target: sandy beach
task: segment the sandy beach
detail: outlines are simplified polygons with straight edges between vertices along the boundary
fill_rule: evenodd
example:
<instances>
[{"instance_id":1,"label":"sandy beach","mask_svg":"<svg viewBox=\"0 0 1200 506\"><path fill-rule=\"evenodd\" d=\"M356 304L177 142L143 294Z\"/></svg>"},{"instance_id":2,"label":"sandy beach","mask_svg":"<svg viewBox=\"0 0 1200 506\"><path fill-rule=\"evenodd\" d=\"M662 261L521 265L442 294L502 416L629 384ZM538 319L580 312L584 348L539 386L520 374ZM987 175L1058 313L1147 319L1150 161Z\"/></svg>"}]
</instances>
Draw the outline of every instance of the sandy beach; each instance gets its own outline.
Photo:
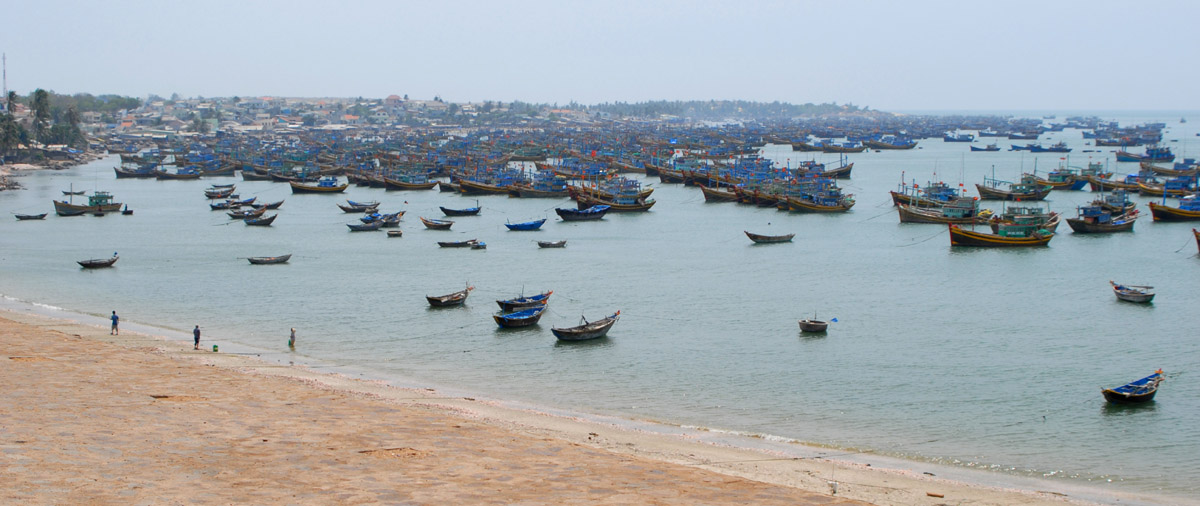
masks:
<instances>
[{"instance_id":1,"label":"sandy beach","mask_svg":"<svg viewBox=\"0 0 1200 506\"><path fill-rule=\"evenodd\" d=\"M808 458L706 442L701 431L630 430L589 419L514 407L470 397L451 397L434 390L401 388L285 364L270 364L247 355L212 351L209 342L198 352L183 338L125 331L114 337L100 324L8 310L0 312L0 380L7 390L0 400L0 481L0 502L28 504L482 504L486 503L551 504L1091 504L1062 488L1041 491L972 484L909 468L884 469L817 448L806 448ZM1137 504L1136 497L1112 500Z\"/></svg>"}]
</instances>

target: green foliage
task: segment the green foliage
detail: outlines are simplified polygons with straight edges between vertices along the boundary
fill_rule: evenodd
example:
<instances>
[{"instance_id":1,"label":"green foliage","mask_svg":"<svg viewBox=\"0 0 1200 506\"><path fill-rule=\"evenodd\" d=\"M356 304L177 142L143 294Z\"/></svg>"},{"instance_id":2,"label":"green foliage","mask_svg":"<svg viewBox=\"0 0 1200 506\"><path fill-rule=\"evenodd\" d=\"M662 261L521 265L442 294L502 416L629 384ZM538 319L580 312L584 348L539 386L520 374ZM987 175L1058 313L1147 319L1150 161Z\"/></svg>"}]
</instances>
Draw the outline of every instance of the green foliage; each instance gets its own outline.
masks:
<instances>
[{"instance_id":1,"label":"green foliage","mask_svg":"<svg viewBox=\"0 0 1200 506\"><path fill-rule=\"evenodd\" d=\"M11 114L0 115L0 155L6 155L15 150L18 145L28 142L29 138L28 132L18 123L16 122Z\"/></svg>"},{"instance_id":2,"label":"green foliage","mask_svg":"<svg viewBox=\"0 0 1200 506\"><path fill-rule=\"evenodd\" d=\"M34 91L32 98L31 105L33 112L33 124L35 140L42 142L46 142L47 130L49 127L50 114L49 93L40 88Z\"/></svg>"}]
</instances>

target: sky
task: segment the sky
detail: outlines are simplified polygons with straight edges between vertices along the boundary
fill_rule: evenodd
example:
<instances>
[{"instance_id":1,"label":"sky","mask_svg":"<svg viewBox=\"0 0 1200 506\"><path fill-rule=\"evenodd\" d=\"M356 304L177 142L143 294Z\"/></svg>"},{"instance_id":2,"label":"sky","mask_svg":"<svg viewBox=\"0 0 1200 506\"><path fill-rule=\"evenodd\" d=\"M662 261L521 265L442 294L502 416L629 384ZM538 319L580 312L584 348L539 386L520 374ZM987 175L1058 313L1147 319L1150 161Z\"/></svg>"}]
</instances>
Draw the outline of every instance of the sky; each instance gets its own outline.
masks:
<instances>
[{"instance_id":1,"label":"sky","mask_svg":"<svg viewBox=\"0 0 1200 506\"><path fill-rule=\"evenodd\" d=\"M66 93L208 97L253 96L382 98L392 94L454 102L511 101L588 104L658 100L736 100L854 104L884 111L1003 110L1200 110L1200 43L1196 38L1200 1L1022 0L1001 2L904 0L792 1L596 1L550 0L506 1L269 0L213 1L39 1L14 2L0 12L0 51L7 55L7 87L24 95L37 88Z\"/></svg>"}]
</instances>

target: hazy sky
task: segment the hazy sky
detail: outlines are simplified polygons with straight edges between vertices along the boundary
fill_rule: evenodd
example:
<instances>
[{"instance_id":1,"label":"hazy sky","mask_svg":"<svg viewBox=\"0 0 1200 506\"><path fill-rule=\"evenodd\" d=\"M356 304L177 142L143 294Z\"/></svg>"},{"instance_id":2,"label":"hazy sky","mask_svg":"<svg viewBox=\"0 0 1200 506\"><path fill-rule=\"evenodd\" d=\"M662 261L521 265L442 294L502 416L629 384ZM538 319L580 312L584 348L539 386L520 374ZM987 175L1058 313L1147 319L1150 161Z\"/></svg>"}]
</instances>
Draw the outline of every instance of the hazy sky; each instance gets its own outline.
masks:
<instances>
[{"instance_id":1,"label":"hazy sky","mask_svg":"<svg viewBox=\"0 0 1200 506\"><path fill-rule=\"evenodd\" d=\"M24 95L39 87L62 93L181 96L357 96L380 98L392 94L459 102L490 100L560 103L695 99L852 103L885 110L1014 110L1200 109L1200 1L891 1L518 1L65 1L14 1L0 11L0 51L7 53L8 87Z\"/></svg>"}]
</instances>

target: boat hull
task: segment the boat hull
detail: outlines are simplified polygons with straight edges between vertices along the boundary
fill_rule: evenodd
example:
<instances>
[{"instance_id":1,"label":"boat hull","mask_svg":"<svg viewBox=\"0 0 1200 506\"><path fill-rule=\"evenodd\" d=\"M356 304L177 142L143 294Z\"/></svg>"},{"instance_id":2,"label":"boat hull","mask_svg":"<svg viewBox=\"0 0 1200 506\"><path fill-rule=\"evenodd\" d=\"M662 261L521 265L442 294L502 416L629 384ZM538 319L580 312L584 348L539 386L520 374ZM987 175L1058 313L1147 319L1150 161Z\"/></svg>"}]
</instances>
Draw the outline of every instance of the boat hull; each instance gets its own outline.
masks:
<instances>
[{"instance_id":1,"label":"boat hull","mask_svg":"<svg viewBox=\"0 0 1200 506\"><path fill-rule=\"evenodd\" d=\"M986 234L963 229L955 225L950 225L951 246L994 247L1026 247L1047 246L1055 234L1037 234L1027 237L1006 237L993 234Z\"/></svg>"},{"instance_id":2,"label":"boat hull","mask_svg":"<svg viewBox=\"0 0 1200 506\"><path fill-rule=\"evenodd\" d=\"M1167 206L1150 201L1149 206L1151 210L1153 221L1175 222L1178 221L1200 221L1200 211L1193 211Z\"/></svg>"}]
</instances>

